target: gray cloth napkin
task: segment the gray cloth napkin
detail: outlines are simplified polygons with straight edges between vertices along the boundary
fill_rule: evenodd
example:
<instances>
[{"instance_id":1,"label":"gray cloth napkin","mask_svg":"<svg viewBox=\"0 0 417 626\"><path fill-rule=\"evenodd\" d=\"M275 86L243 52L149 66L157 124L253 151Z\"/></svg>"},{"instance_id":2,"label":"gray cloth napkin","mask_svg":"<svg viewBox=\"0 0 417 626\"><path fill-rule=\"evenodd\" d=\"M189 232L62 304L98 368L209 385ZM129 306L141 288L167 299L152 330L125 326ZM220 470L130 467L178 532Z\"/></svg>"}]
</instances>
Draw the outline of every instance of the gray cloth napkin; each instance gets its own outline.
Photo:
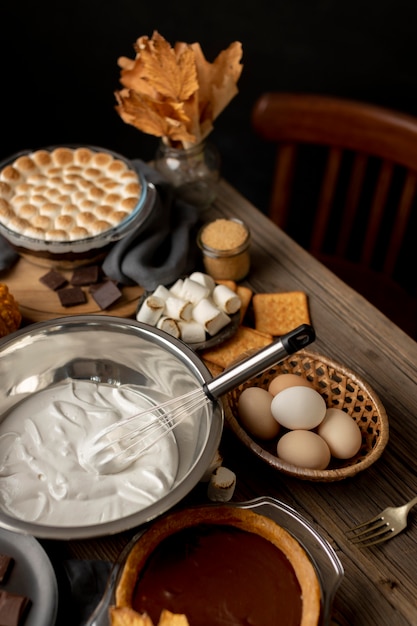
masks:
<instances>
[{"instance_id":1,"label":"gray cloth napkin","mask_svg":"<svg viewBox=\"0 0 417 626\"><path fill-rule=\"evenodd\" d=\"M15 251L4 237L0 234L0 274L10 269L17 262L19 258L19 254Z\"/></svg>"},{"instance_id":2,"label":"gray cloth napkin","mask_svg":"<svg viewBox=\"0 0 417 626\"><path fill-rule=\"evenodd\" d=\"M173 188L157 171L140 160L133 160L134 167L143 172L147 180L155 184L157 195L152 212L141 226L134 232L114 245L104 260L102 267L107 276L124 284L139 284L147 290L153 290L160 284L171 284L182 275L190 273L195 265L197 255L196 228L199 218L198 209L188 204L176 196Z\"/></svg>"}]
</instances>

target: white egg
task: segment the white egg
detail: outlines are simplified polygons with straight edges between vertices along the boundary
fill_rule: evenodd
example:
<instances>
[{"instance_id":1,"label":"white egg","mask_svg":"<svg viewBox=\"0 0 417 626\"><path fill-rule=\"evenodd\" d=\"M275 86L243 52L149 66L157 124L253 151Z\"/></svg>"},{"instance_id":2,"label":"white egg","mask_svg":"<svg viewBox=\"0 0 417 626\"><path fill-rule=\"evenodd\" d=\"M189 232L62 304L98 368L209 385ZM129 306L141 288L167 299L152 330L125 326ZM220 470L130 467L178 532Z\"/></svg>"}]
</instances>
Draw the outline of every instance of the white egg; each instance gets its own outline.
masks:
<instances>
[{"instance_id":1,"label":"white egg","mask_svg":"<svg viewBox=\"0 0 417 626\"><path fill-rule=\"evenodd\" d=\"M285 433L279 440L277 446L277 454L279 458L295 466L305 468L321 470L326 469L330 462L331 454L327 444L317 433L307 430L296 430Z\"/></svg>"},{"instance_id":2,"label":"white egg","mask_svg":"<svg viewBox=\"0 0 417 626\"><path fill-rule=\"evenodd\" d=\"M267 390L260 387L248 387L241 392L238 401L238 409L239 417L244 428L251 434L262 439L271 439L277 435L280 429L280 425L274 418L271 412L271 405L273 397Z\"/></svg>"},{"instance_id":3,"label":"white egg","mask_svg":"<svg viewBox=\"0 0 417 626\"><path fill-rule=\"evenodd\" d=\"M324 418L326 411L326 405L322 396L314 388L299 386L295 386L284 389L274 396L271 406L271 410L274 417L281 425L291 430L300 429L310 430L318 426Z\"/></svg>"},{"instance_id":4,"label":"white egg","mask_svg":"<svg viewBox=\"0 0 417 626\"><path fill-rule=\"evenodd\" d=\"M330 449L332 456L339 459L348 459L354 456L359 451L362 441L362 435L359 427L354 419L341 409L333 408L327 410L324 418L318 428L318 433L327 443Z\"/></svg>"}]
</instances>

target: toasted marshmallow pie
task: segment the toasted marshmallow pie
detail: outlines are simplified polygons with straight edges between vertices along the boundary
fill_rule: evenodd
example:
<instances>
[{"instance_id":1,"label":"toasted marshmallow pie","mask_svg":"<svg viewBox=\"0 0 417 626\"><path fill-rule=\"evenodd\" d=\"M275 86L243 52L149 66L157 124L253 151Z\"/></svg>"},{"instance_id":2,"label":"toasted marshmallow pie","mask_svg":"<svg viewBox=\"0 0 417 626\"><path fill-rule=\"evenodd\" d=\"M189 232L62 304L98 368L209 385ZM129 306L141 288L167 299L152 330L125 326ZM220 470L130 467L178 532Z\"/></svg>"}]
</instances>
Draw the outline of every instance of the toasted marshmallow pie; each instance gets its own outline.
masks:
<instances>
[{"instance_id":1,"label":"toasted marshmallow pie","mask_svg":"<svg viewBox=\"0 0 417 626\"><path fill-rule=\"evenodd\" d=\"M82 239L96 235L116 227L130 216L138 204L142 189L137 173L129 168L124 161L106 152L82 147L74 149L65 147L58 147L52 150L38 150L18 157L11 163L0 170L0 200L4 201L0 209L0 223L17 233L47 241L62 241ZM36 223L26 224L33 218L38 218Z\"/></svg>"}]
</instances>

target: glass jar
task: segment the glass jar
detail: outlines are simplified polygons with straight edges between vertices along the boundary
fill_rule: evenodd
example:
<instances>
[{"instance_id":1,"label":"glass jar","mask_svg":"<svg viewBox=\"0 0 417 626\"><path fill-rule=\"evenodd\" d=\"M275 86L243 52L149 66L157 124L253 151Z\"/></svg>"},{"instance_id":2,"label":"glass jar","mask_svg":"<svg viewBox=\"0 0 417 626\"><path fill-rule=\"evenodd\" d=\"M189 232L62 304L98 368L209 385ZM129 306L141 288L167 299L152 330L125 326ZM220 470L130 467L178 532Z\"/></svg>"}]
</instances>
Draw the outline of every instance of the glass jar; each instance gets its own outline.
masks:
<instances>
[{"instance_id":1,"label":"glass jar","mask_svg":"<svg viewBox=\"0 0 417 626\"><path fill-rule=\"evenodd\" d=\"M197 237L197 243L202 252L205 271L216 280L230 280L239 281L246 277L250 268L250 256L249 252L250 240L250 231L243 221L235 218L229 219L220 218L205 224L200 230Z\"/></svg>"},{"instance_id":2,"label":"glass jar","mask_svg":"<svg viewBox=\"0 0 417 626\"><path fill-rule=\"evenodd\" d=\"M173 185L178 196L190 204L201 210L209 207L217 196L217 185L220 175L220 157L216 147L209 142L204 141L185 149L175 148L160 141L155 157L154 164L155 169L168 181Z\"/></svg>"}]
</instances>

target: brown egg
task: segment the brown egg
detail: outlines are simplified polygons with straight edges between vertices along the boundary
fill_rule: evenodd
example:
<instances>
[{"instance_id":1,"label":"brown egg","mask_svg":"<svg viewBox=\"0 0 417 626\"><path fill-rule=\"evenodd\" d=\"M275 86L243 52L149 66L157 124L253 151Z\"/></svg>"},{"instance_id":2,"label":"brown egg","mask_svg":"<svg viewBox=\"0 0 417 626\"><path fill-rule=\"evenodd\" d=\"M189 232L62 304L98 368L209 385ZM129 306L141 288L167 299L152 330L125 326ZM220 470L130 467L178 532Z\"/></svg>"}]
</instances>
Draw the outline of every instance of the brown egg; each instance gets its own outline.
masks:
<instances>
[{"instance_id":1,"label":"brown egg","mask_svg":"<svg viewBox=\"0 0 417 626\"><path fill-rule=\"evenodd\" d=\"M274 418L271 412L271 405L273 397L267 390L260 387L248 387L242 391L239 397L238 404L238 410L240 419L243 426L248 433L261 439L271 439L277 435L280 429L280 425Z\"/></svg>"},{"instance_id":2,"label":"brown egg","mask_svg":"<svg viewBox=\"0 0 417 626\"><path fill-rule=\"evenodd\" d=\"M281 391L290 387L297 386L303 386L313 388L313 386L308 380L304 378L300 375L287 373L288 374L280 374L273 378L270 382L268 387L268 391L274 396L278 394Z\"/></svg>"},{"instance_id":3,"label":"brown egg","mask_svg":"<svg viewBox=\"0 0 417 626\"><path fill-rule=\"evenodd\" d=\"M330 450L326 442L317 434L311 431L305 430L296 430L288 432L281 437L277 445L277 454L279 458L295 466L299 467L322 470L327 468L331 459L331 455Z\"/></svg>"}]
</instances>

